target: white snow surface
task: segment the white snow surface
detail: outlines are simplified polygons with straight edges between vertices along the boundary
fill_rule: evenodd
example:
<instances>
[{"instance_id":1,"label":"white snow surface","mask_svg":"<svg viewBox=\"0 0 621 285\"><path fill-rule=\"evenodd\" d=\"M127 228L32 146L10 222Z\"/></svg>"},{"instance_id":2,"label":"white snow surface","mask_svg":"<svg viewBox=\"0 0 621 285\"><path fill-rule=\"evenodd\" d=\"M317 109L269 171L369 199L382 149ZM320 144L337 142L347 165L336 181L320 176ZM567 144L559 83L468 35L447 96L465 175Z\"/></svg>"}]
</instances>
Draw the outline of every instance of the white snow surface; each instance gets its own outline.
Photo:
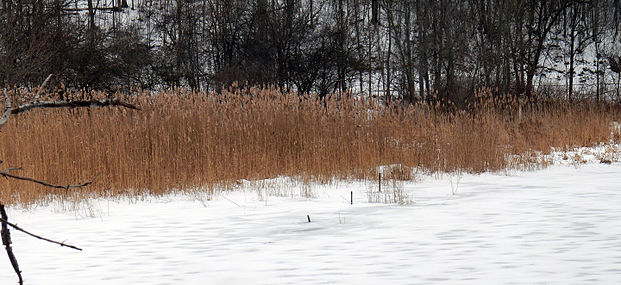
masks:
<instances>
[{"instance_id":1,"label":"white snow surface","mask_svg":"<svg viewBox=\"0 0 621 285\"><path fill-rule=\"evenodd\" d=\"M9 219L20 226L36 233L82 247L84 251L80 252L44 242L12 230L13 246L27 284L621 284L621 164L616 162L608 164L594 162L583 165L559 165L531 172L472 174L446 174L439 177L422 176L415 182L388 182L382 186L383 192L377 193L378 181L356 182L334 182L328 185L306 185L284 178L253 182L243 181L235 191L206 194L172 194L162 197L147 197L137 200L122 199L114 200L95 199L76 205L56 203L26 209L15 207L9 208ZM2 251L0 257L0 284L17 284L17 279ZM378 203L369 201L393 201L395 190L403 204ZM353 206L349 201L353 190Z\"/></svg>"}]
</instances>

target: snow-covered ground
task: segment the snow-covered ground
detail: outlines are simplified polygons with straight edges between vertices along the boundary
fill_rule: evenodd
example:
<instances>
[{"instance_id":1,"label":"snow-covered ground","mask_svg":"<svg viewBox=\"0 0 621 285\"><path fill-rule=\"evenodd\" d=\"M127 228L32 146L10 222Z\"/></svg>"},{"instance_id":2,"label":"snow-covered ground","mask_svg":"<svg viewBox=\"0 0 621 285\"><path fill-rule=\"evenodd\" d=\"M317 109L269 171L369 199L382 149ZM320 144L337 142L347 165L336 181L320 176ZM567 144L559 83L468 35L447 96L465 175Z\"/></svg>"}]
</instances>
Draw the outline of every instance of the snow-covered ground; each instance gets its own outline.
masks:
<instances>
[{"instance_id":1,"label":"snow-covered ground","mask_svg":"<svg viewBox=\"0 0 621 285\"><path fill-rule=\"evenodd\" d=\"M284 178L255 182L244 181L236 191L214 194L172 194L164 197L114 201L94 200L79 205L55 204L27 209L9 208L9 216L12 221L34 232L84 248L79 252L40 241L13 230L14 251L19 260L26 284L621 284L621 163L593 162L578 166L565 162L560 157L558 165L539 171L472 175L447 174L440 177L421 176L418 182L386 182L379 194L377 181L357 182L335 182L330 185L306 185ZM0 256L0 284L14 284L17 280L3 251ZM405 204L370 203L370 201L401 202ZM351 190L355 201L350 204Z\"/></svg>"}]
</instances>

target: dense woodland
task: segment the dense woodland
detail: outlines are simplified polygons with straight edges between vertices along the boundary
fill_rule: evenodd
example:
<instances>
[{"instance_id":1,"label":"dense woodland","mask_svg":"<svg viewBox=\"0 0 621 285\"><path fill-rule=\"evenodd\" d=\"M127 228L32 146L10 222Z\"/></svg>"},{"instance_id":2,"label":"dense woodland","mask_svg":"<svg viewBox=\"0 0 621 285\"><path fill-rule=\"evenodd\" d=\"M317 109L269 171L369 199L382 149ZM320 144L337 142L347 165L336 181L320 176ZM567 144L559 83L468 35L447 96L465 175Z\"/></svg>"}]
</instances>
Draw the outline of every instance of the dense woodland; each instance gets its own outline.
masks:
<instances>
[{"instance_id":1,"label":"dense woodland","mask_svg":"<svg viewBox=\"0 0 621 285\"><path fill-rule=\"evenodd\" d=\"M539 97L545 88L559 90L570 99L587 93L593 96L619 99L619 81L621 77L621 0L513 0L436 0L259 0L251 1L229 0L0 0L0 84L4 86L36 86L52 73L51 86L79 89L116 91L131 88L160 89L175 86L199 90L218 91L236 82L253 85L272 85L282 89L323 95L350 90L357 94L375 96L411 102L435 98L459 102L479 88L488 87L497 92Z\"/></svg>"}]
</instances>

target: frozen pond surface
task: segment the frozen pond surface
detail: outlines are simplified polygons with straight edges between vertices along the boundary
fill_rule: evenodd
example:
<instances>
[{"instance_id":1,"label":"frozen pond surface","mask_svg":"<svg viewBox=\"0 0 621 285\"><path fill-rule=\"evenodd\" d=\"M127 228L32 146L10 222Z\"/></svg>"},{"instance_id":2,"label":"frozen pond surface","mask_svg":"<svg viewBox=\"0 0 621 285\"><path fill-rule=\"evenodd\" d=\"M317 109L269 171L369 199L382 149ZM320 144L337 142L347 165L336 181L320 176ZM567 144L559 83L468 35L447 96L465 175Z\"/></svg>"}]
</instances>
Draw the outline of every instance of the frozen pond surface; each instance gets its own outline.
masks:
<instances>
[{"instance_id":1,"label":"frozen pond surface","mask_svg":"<svg viewBox=\"0 0 621 285\"><path fill-rule=\"evenodd\" d=\"M19 260L26 284L511 284L621 284L621 163L608 164L590 164L579 167L555 166L545 170L508 175L496 174L448 176L403 184L402 189L412 203L408 205L369 203L370 190L377 188L377 182L354 182L312 187L313 198L299 197L300 192L309 188L278 181L242 186L237 191L216 195L210 200L200 195L174 195L142 201L114 201L96 200L67 212L59 204L25 210L17 208L9 209L10 220L31 231L84 248L83 253L40 241L13 230L14 251ZM16 284L16 279L3 250L0 256L0 284ZM350 191L354 191L354 205L349 205ZM393 187L390 183L383 188L390 192ZM298 197L279 197L293 194Z\"/></svg>"}]
</instances>

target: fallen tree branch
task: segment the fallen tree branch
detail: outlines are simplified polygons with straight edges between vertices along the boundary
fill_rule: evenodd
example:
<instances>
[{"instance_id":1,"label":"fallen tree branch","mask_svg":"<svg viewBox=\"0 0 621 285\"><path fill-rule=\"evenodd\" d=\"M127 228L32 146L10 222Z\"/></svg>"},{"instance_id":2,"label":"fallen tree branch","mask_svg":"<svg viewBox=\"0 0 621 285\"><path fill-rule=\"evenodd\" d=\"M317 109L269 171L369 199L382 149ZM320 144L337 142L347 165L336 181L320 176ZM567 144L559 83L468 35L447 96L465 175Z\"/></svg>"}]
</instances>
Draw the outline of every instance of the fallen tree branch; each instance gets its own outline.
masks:
<instances>
[{"instance_id":1,"label":"fallen tree branch","mask_svg":"<svg viewBox=\"0 0 621 285\"><path fill-rule=\"evenodd\" d=\"M53 184L43 181L27 177L18 176L8 173L8 171L17 170L21 170L21 168L7 168L7 169L0 171L0 175L6 178L11 178L19 180L32 182L38 184L48 187L52 188L61 189L80 188L85 187L93 183L97 175L94 176L90 181L83 183L72 185L57 185Z\"/></svg>"},{"instance_id":2,"label":"fallen tree branch","mask_svg":"<svg viewBox=\"0 0 621 285\"><path fill-rule=\"evenodd\" d=\"M61 9L64 11L73 12L87 11L89 10L98 11L110 11L119 12L123 11L122 7L94 7L90 8L84 7L86 8L65 8Z\"/></svg>"},{"instance_id":3,"label":"fallen tree branch","mask_svg":"<svg viewBox=\"0 0 621 285\"><path fill-rule=\"evenodd\" d=\"M90 108L113 107L123 107L135 110L141 110L141 109L131 104L122 101L118 99L83 100L71 101L38 101L40 88L36 95L35 102L21 105L15 108L12 107L10 96L7 93L6 89L4 89L5 107L2 117L0 117L0 130L6 124L11 114L17 114L41 108ZM44 83L47 83L49 76L48 77Z\"/></svg>"},{"instance_id":4,"label":"fallen tree branch","mask_svg":"<svg viewBox=\"0 0 621 285\"><path fill-rule=\"evenodd\" d=\"M14 270L17 275L19 280L19 284L22 285L23 283L23 279L21 273L17 260L13 252L11 247L12 241L11 242L10 232L7 226L9 224L7 220L8 218L5 209L4 205L0 203L0 216L2 220L2 224L0 232L2 238L2 242L5 247L8 257Z\"/></svg>"},{"instance_id":5,"label":"fallen tree branch","mask_svg":"<svg viewBox=\"0 0 621 285\"><path fill-rule=\"evenodd\" d=\"M135 110L140 110L140 108L128 103L121 101L117 99L103 99L101 100L93 100L71 101L43 101L24 104L16 108L11 109L11 114L17 114L33 110L39 108L71 108L84 107L88 108L109 107L118 106L127 108Z\"/></svg>"},{"instance_id":6,"label":"fallen tree branch","mask_svg":"<svg viewBox=\"0 0 621 285\"><path fill-rule=\"evenodd\" d=\"M10 226L16 230L17 230L33 237L52 243L57 244L63 247L66 247L81 251L82 251L82 249L72 245L67 244L63 242L60 242L49 239L32 233L20 227L19 226L8 221L3 217L1 219L0 217L0 222L5 223L9 226Z\"/></svg>"}]
</instances>

